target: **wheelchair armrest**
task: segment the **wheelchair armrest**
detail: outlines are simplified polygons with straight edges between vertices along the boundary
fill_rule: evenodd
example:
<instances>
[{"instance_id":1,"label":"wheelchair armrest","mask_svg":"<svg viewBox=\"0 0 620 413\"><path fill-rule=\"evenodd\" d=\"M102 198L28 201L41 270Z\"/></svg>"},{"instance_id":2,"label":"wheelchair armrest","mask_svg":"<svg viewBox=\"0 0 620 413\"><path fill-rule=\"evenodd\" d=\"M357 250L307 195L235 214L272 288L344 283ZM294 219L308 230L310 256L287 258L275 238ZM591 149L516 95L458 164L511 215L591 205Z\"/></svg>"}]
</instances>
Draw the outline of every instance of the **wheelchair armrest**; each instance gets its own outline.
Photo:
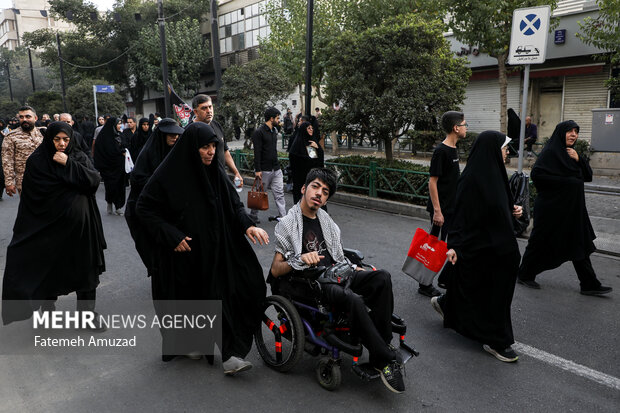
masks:
<instances>
[{"instance_id":1,"label":"wheelchair armrest","mask_svg":"<svg viewBox=\"0 0 620 413\"><path fill-rule=\"evenodd\" d=\"M357 265L360 265L364 259L364 254L360 251L355 249L343 248L343 251L346 258L347 258L353 263Z\"/></svg>"}]
</instances>

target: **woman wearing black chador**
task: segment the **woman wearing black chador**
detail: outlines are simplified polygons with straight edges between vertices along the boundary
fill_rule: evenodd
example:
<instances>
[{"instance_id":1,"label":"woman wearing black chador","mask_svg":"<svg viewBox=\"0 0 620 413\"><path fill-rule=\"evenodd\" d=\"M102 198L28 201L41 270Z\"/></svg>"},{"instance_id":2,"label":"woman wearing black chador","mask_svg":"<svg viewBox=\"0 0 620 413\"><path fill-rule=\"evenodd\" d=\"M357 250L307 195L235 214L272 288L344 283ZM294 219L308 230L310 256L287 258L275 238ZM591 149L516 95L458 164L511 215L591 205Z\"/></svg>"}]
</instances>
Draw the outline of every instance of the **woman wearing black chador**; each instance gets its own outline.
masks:
<instances>
[{"instance_id":1,"label":"woman wearing black chador","mask_svg":"<svg viewBox=\"0 0 620 413\"><path fill-rule=\"evenodd\" d=\"M589 256L595 249L594 243L595 235L587 213L584 190L584 182L592 182L592 171L586 158L575 151L574 147L580 129L576 122L569 120L557 125L552 136L543 149L532 169L531 176L537 190L537 196L534 207L534 226L519 271L519 283L531 288L540 289L540 285L535 280L536 275L544 271L556 268L566 261L572 261L574 267L580 282L581 293L585 295L602 295L612 291L612 287L602 286L593 269Z\"/></svg>"},{"instance_id":2,"label":"woman wearing black chador","mask_svg":"<svg viewBox=\"0 0 620 413\"><path fill-rule=\"evenodd\" d=\"M510 138L500 132L486 131L480 134L472 146L466 166L458 181L453 225L448 236L448 260L455 265L453 281L445 294L431 299L434 309L444 317L444 325L471 339L480 342L485 350L503 362L514 362L519 358L511 347L514 341L511 319L511 306L519 263L520 255L513 228L512 216L520 217L523 208L514 206L509 188L507 175L504 163L507 155Z\"/></svg>"}]
</instances>

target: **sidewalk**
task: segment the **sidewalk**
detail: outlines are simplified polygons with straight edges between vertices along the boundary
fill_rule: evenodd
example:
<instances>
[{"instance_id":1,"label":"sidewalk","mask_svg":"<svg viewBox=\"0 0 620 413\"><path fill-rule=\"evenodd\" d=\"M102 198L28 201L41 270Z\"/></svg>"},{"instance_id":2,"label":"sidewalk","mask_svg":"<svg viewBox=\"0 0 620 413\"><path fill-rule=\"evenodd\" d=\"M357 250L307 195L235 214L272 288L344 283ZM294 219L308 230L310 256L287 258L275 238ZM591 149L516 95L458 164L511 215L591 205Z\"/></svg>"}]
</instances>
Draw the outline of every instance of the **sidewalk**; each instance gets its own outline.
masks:
<instances>
[{"instance_id":1,"label":"sidewalk","mask_svg":"<svg viewBox=\"0 0 620 413\"><path fill-rule=\"evenodd\" d=\"M586 202L592 225L597 236L595 244L599 252L617 256L620 256L620 177L601 177L595 176L592 183L585 183L586 193ZM411 216L427 219L428 215L424 207L406 203L346 193L337 193L332 201L361 208L373 209L396 214ZM338 155L355 155L384 157L384 153L378 152L368 148L347 150L341 148ZM426 166L430 166L430 157L402 157L398 159ZM518 159L513 158L507 167L508 177L517 171ZM243 140L227 142L230 150L243 149ZM529 175L533 159L525 159L523 171ZM325 159L330 160L336 158L331 152L331 147L325 150ZM466 160L461 160L460 165L461 171L465 168ZM245 185L252 184L247 179Z\"/></svg>"}]
</instances>

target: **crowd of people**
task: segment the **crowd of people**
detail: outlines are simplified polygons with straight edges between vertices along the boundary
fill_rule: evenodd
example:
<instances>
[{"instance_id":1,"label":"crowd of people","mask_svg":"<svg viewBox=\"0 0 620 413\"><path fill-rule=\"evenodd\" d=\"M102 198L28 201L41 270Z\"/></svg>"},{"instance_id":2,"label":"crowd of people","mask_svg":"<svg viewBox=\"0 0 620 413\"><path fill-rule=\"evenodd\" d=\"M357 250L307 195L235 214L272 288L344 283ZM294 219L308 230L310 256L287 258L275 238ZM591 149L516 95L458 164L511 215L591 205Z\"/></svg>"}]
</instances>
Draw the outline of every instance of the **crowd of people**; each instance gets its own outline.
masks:
<instances>
[{"instance_id":1,"label":"crowd of people","mask_svg":"<svg viewBox=\"0 0 620 413\"><path fill-rule=\"evenodd\" d=\"M222 300L223 336L221 349L224 373L235 374L253 367L246 357L252 345L252 337L261 320L261 305L266 293L265 276L251 244L269 245L270 237L259 225L258 210L247 210L238 196L243 180L227 146L221 125L215 120L212 98L199 94L192 100L194 118L186 128L159 114L146 118L99 116L96 125L86 117L77 126L70 114L43 115L40 122L34 109L25 105L9 123L0 120L0 136L2 147L2 184L8 196L19 194L20 202L11 242L8 246L3 284L2 318L5 324L30 318L34 310L53 311L58 296L76 292L79 311L94 311L99 277L104 271L106 242L95 194L103 180L107 214L123 215L151 282L153 300ZM431 298L431 306L442 316L444 325L483 345L483 349L505 363L517 361L511 319L511 305L516 283L539 290L536 275L572 260L584 295L603 295L613 290L599 282L589 257L594 250L594 235L585 204L584 183L593 179L588 161L573 149L580 127L573 121L560 122L531 170L538 193L534 210L534 227L522 260L513 228L513 218L522 215L522 206L514 205L505 166L510 138L498 131L482 131L472 145L464 171L460 172L457 146L469 127L462 112L449 111L439 119L447 138L437 146L431 159L428 210L433 233L448 243L447 261L438 279L438 285L419 285L418 292ZM293 116L289 109L280 123L281 112L272 106L264 112L264 122L252 132L255 178L272 191L278 214L268 218L275 221L275 252L268 281L284 292L290 273L318 266L346 265L339 228L327 211L326 202L337 190L337 175L324 167L324 150L317 116ZM353 328L369 351L370 362L390 390L400 394L405 388L401 367L391 342L390 318L394 307L391 276L387 271L356 268L346 287L337 283L326 286L321 293L324 301L349 313ZM279 127L290 137L288 146L294 204L287 210L282 172L277 152ZM166 341L175 340L163 329L162 361L185 355L166 352ZM124 164L128 155L136 162L129 175ZM234 176L234 182L226 175L225 168ZM126 200L126 187L132 187ZM36 250L38 260L30 259ZM105 330L97 324L94 331Z\"/></svg>"}]
</instances>

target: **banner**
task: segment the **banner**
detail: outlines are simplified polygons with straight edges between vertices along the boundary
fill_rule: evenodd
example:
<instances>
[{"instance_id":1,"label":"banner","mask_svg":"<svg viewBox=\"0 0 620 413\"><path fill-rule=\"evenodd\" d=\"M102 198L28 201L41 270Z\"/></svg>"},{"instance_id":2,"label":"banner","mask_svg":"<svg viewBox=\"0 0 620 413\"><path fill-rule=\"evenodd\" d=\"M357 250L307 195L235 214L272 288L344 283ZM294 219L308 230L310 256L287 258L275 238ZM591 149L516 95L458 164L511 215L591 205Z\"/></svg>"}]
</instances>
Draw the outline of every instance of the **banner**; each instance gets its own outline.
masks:
<instances>
[{"instance_id":1,"label":"banner","mask_svg":"<svg viewBox=\"0 0 620 413\"><path fill-rule=\"evenodd\" d=\"M170 99L171 103L176 114L180 120L181 126L184 127L188 124L192 117L193 113L191 106L184 102L176 93L172 87L169 81L167 85L169 91Z\"/></svg>"}]
</instances>

